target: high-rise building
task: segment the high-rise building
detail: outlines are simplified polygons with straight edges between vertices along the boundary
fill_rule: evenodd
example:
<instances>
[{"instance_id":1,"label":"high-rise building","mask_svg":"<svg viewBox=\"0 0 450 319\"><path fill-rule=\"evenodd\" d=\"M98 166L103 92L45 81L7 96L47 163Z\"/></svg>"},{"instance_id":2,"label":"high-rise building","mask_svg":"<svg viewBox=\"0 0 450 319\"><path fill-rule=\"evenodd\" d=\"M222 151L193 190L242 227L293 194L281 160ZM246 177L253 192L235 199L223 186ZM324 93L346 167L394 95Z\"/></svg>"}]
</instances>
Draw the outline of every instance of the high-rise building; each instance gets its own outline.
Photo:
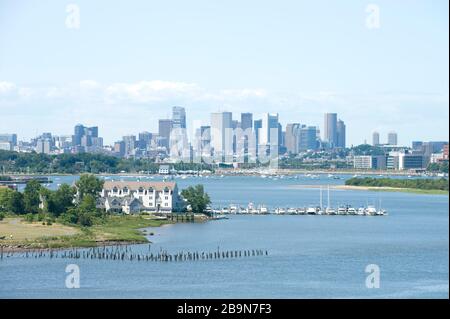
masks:
<instances>
[{"instance_id":1,"label":"high-rise building","mask_svg":"<svg viewBox=\"0 0 450 319\"><path fill-rule=\"evenodd\" d=\"M338 146L337 117L337 113L325 113L324 122L324 140L328 145L331 149Z\"/></svg>"},{"instance_id":2,"label":"high-rise building","mask_svg":"<svg viewBox=\"0 0 450 319\"><path fill-rule=\"evenodd\" d=\"M391 145L398 145L398 137L396 132L392 131L388 133L388 144Z\"/></svg>"},{"instance_id":3,"label":"high-rise building","mask_svg":"<svg viewBox=\"0 0 450 319\"><path fill-rule=\"evenodd\" d=\"M146 131L144 132L139 133L138 138L138 146L141 150L145 150L150 145L152 138L152 133Z\"/></svg>"},{"instance_id":4,"label":"high-rise building","mask_svg":"<svg viewBox=\"0 0 450 319\"><path fill-rule=\"evenodd\" d=\"M128 136L123 136L124 148L124 152L125 156L129 156L134 154L134 151L136 147L136 136L134 135L126 135Z\"/></svg>"},{"instance_id":5,"label":"high-rise building","mask_svg":"<svg viewBox=\"0 0 450 319\"><path fill-rule=\"evenodd\" d=\"M114 143L114 153L119 156L122 157L125 155L125 142L123 141L118 141Z\"/></svg>"},{"instance_id":6,"label":"high-rise building","mask_svg":"<svg viewBox=\"0 0 450 319\"><path fill-rule=\"evenodd\" d=\"M241 128L244 130L248 129L252 129L253 127L253 114L251 113L241 113Z\"/></svg>"},{"instance_id":7,"label":"high-rise building","mask_svg":"<svg viewBox=\"0 0 450 319\"><path fill-rule=\"evenodd\" d=\"M337 142L336 147L343 148L347 147L346 146L346 127L344 121L343 121L339 119L337 122Z\"/></svg>"},{"instance_id":8,"label":"high-rise building","mask_svg":"<svg viewBox=\"0 0 450 319\"><path fill-rule=\"evenodd\" d=\"M158 133L160 141L161 146L165 147L169 150L170 137L171 131L173 127L173 121L170 119L160 119L159 122L159 129Z\"/></svg>"},{"instance_id":9,"label":"high-rise building","mask_svg":"<svg viewBox=\"0 0 450 319\"><path fill-rule=\"evenodd\" d=\"M51 140L48 138L39 138L36 143L36 153L39 153L50 154L51 150Z\"/></svg>"},{"instance_id":10,"label":"high-rise building","mask_svg":"<svg viewBox=\"0 0 450 319\"><path fill-rule=\"evenodd\" d=\"M279 131L278 114L264 113L262 119L262 126L260 130L259 139L259 144L262 145L267 145L272 143L276 140L275 139L279 140ZM276 142L279 146L280 141ZM275 135L274 132L278 132Z\"/></svg>"},{"instance_id":11,"label":"high-rise building","mask_svg":"<svg viewBox=\"0 0 450 319\"><path fill-rule=\"evenodd\" d=\"M215 113L211 113L211 126L210 130L211 136L211 146L214 150L214 154L221 156L224 156L227 151L231 152L233 147L232 128L232 112L217 112Z\"/></svg>"},{"instance_id":12,"label":"high-rise building","mask_svg":"<svg viewBox=\"0 0 450 319\"><path fill-rule=\"evenodd\" d=\"M300 123L291 123L286 125L285 138L285 145L288 153L297 154L299 150L299 144L300 126L301 128Z\"/></svg>"},{"instance_id":13,"label":"high-rise building","mask_svg":"<svg viewBox=\"0 0 450 319\"><path fill-rule=\"evenodd\" d=\"M0 134L0 142L3 143L10 143L12 148L15 146L17 146L17 134Z\"/></svg>"},{"instance_id":14,"label":"high-rise building","mask_svg":"<svg viewBox=\"0 0 450 319\"><path fill-rule=\"evenodd\" d=\"M373 146L377 146L380 145L380 136L379 132L375 131L374 133L373 131L372 138L372 144Z\"/></svg>"},{"instance_id":15,"label":"high-rise building","mask_svg":"<svg viewBox=\"0 0 450 319\"><path fill-rule=\"evenodd\" d=\"M186 129L186 116L185 107L175 106L172 109L172 128L182 128Z\"/></svg>"},{"instance_id":16,"label":"high-rise building","mask_svg":"<svg viewBox=\"0 0 450 319\"><path fill-rule=\"evenodd\" d=\"M299 130L298 149L299 151L316 150L317 148L317 128L314 126L310 126L302 125Z\"/></svg>"}]
</instances>

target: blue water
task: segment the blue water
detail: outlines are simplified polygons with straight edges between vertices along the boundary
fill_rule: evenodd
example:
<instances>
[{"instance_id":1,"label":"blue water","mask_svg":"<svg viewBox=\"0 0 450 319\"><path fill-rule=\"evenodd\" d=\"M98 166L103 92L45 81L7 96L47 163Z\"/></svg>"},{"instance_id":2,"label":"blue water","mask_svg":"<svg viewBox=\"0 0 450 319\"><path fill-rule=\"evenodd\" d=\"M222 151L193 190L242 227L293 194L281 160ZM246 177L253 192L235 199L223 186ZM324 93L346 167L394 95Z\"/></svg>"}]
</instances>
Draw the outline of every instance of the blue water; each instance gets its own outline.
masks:
<instances>
[{"instance_id":1,"label":"blue water","mask_svg":"<svg viewBox=\"0 0 450 319\"><path fill-rule=\"evenodd\" d=\"M170 252L182 250L201 251L251 249L268 249L269 255L237 259L193 261L177 263L95 260L29 259L17 256L0 260L0 298L14 297L23 298L254 298L449 298L449 221L448 196L366 191L331 190L332 205L349 204L356 206L381 203L390 215L383 217L347 216L231 216L228 220L212 221L205 223L168 225L150 230L156 234L148 238L152 241L151 251L156 252L162 248ZM296 178L224 177L176 179L180 188L199 183L204 184L216 207L232 203L245 205L250 201L272 207L281 206L303 206L319 203L319 190L298 188L294 185L342 184L345 179L335 180L324 175L317 178L302 176ZM80 268L80 289L65 289L65 266L75 262ZM365 268L370 263L380 267L380 288L367 289ZM75 177L52 177L56 182L49 187L57 187L57 183L72 182ZM135 245L133 251L148 251L148 245Z\"/></svg>"}]
</instances>

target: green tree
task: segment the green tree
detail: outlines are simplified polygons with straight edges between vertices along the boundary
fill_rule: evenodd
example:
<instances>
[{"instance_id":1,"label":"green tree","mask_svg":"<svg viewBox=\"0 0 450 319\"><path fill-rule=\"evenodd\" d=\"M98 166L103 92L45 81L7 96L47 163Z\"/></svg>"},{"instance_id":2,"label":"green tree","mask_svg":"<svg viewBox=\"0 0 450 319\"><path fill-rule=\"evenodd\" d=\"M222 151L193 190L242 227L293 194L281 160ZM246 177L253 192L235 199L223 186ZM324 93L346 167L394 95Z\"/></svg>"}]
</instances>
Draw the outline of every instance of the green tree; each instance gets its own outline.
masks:
<instances>
[{"instance_id":1,"label":"green tree","mask_svg":"<svg viewBox=\"0 0 450 319\"><path fill-rule=\"evenodd\" d=\"M200 184L195 186L191 186L186 189L182 190L182 191L181 195L186 199L188 203L191 207L193 212L196 213L204 213L205 210L207 206L211 203L209 195L205 192L204 193L204 189L203 185Z\"/></svg>"},{"instance_id":2,"label":"green tree","mask_svg":"<svg viewBox=\"0 0 450 319\"><path fill-rule=\"evenodd\" d=\"M23 194L17 191L13 191L10 195L7 204L7 211L11 212L15 214L25 214L24 196Z\"/></svg>"},{"instance_id":3,"label":"green tree","mask_svg":"<svg viewBox=\"0 0 450 319\"><path fill-rule=\"evenodd\" d=\"M75 188L70 186L67 184L62 184L57 191L51 193L47 201L47 206L48 210L53 216L57 217L68 210L74 206L74 197L76 193Z\"/></svg>"},{"instance_id":4,"label":"green tree","mask_svg":"<svg viewBox=\"0 0 450 319\"><path fill-rule=\"evenodd\" d=\"M35 180L30 180L27 184L24 191L23 198L25 211L28 213L36 213L39 211L40 197L40 192L42 187L39 182Z\"/></svg>"},{"instance_id":5,"label":"green tree","mask_svg":"<svg viewBox=\"0 0 450 319\"><path fill-rule=\"evenodd\" d=\"M104 181L91 174L84 174L80 176L80 178L76 183L76 185L78 193L78 200L81 202L85 196L89 194L93 196L95 200L97 197L98 199L99 194L103 187Z\"/></svg>"},{"instance_id":6,"label":"green tree","mask_svg":"<svg viewBox=\"0 0 450 319\"><path fill-rule=\"evenodd\" d=\"M8 204L10 200L11 195L15 191L9 188L0 188L0 211L7 211L8 209Z\"/></svg>"},{"instance_id":7,"label":"green tree","mask_svg":"<svg viewBox=\"0 0 450 319\"><path fill-rule=\"evenodd\" d=\"M81 212L86 213L91 213L96 211L96 200L93 195L89 194L86 194L78 207Z\"/></svg>"}]
</instances>

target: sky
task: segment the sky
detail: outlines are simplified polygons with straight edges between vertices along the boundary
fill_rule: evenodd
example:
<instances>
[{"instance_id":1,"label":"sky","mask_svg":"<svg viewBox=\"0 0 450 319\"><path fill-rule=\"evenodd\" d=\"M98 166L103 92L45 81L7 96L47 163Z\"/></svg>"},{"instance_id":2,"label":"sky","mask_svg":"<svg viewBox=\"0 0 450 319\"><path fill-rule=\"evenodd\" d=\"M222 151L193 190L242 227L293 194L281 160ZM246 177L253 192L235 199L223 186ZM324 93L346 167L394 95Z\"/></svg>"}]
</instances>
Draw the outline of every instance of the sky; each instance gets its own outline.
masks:
<instances>
[{"instance_id":1,"label":"sky","mask_svg":"<svg viewBox=\"0 0 450 319\"><path fill-rule=\"evenodd\" d=\"M346 1L252 0L131 0L114 2L103 0L22 0L0 0L0 133L17 133L20 140L27 140L47 131L59 136L73 134L73 127L79 123L99 127L99 135L104 137L105 143L112 143L125 135L146 131L157 132L158 119L170 117L172 106L178 105L186 107L188 126L209 123L211 112L232 111L236 120L241 112L253 112L256 119L263 112L279 113L281 124L298 123L318 126L323 130L323 112L335 112L347 125L347 145L370 142L373 130L381 133L381 142L386 142L388 131L397 131L400 144L409 145L414 140L449 140L449 9L447 0Z\"/></svg>"}]
</instances>

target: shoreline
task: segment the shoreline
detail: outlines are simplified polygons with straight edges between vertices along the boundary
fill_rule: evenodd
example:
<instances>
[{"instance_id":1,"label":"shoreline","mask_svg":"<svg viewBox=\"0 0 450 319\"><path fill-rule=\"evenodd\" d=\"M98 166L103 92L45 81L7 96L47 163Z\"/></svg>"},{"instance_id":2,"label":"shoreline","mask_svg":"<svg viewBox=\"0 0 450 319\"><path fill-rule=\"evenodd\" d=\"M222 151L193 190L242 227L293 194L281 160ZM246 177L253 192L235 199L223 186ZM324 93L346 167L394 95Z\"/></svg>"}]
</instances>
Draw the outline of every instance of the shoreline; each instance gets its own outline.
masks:
<instances>
[{"instance_id":1,"label":"shoreline","mask_svg":"<svg viewBox=\"0 0 450 319\"><path fill-rule=\"evenodd\" d=\"M325 174L344 175L371 175L394 176L423 176L423 173L418 173L406 171L389 171L385 170L379 171L339 170L332 169L328 170L324 169L320 170L294 169L267 169L251 170L229 169L219 169L214 172L206 173L202 175L215 176L225 175L230 176L247 176L270 175L285 175L308 174L317 174L321 175ZM154 176L165 177L187 175L197 176L199 174L170 174L164 175L156 173L152 174L141 172L105 173L97 173L81 172L76 174L66 173L5 173L6 175L15 176L78 176L84 174L92 174L96 176L127 176L131 177L142 176ZM431 173L428 177L438 177L438 173Z\"/></svg>"},{"instance_id":2,"label":"shoreline","mask_svg":"<svg viewBox=\"0 0 450 319\"><path fill-rule=\"evenodd\" d=\"M403 188L399 188L383 186L384 187L366 186L340 185L329 185L330 189L335 190L352 190L363 191L396 192L413 193L417 194L434 195L449 195L449 192L442 190L429 190L423 189ZM321 187L324 189L329 186L323 185L291 185L290 188L303 189L318 189Z\"/></svg>"}]
</instances>

